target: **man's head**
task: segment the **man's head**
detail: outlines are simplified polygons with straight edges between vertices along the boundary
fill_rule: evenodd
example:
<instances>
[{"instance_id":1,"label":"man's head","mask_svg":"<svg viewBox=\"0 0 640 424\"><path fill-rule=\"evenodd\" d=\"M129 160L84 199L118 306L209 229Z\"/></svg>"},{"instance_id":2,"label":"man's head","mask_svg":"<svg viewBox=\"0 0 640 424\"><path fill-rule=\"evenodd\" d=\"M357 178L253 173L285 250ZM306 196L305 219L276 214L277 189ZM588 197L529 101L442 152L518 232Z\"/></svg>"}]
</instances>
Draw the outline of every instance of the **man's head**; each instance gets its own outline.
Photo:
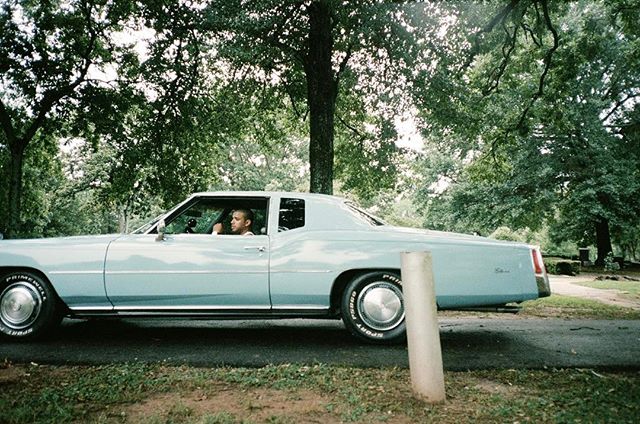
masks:
<instances>
[{"instance_id":1,"label":"man's head","mask_svg":"<svg viewBox=\"0 0 640 424\"><path fill-rule=\"evenodd\" d=\"M233 211L232 215L231 224L231 232L234 234L244 235L247 232L252 231L251 227L253 223L254 216L252 211L248 209L238 209Z\"/></svg>"}]
</instances>

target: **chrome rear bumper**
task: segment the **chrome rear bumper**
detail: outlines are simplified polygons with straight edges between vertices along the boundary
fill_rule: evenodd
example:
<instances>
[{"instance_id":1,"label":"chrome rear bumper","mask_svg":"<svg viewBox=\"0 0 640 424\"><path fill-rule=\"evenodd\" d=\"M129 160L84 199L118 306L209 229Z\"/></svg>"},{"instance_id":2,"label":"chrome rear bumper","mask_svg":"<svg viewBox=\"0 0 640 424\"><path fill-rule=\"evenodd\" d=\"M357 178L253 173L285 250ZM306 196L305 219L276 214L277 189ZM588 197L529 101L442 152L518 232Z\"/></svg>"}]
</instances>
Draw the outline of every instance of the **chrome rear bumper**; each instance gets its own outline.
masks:
<instances>
[{"instance_id":1,"label":"chrome rear bumper","mask_svg":"<svg viewBox=\"0 0 640 424\"><path fill-rule=\"evenodd\" d=\"M546 274L542 276L536 276L536 280L538 291L538 296L541 297L547 297L551 295L551 293L549 281L548 277Z\"/></svg>"}]
</instances>

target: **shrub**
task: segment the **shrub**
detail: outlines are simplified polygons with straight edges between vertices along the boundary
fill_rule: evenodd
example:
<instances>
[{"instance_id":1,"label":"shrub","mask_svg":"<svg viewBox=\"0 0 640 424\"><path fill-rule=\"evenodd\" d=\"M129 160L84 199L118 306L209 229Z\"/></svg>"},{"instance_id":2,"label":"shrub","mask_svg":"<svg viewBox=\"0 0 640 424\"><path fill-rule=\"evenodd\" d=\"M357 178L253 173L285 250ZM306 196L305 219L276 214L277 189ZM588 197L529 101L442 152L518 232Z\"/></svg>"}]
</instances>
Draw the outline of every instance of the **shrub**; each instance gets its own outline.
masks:
<instances>
[{"instance_id":1,"label":"shrub","mask_svg":"<svg viewBox=\"0 0 640 424\"><path fill-rule=\"evenodd\" d=\"M612 252L609 252L605 258L604 261L604 269L605 271L614 272L620 270L620 265L617 261L616 263Z\"/></svg>"},{"instance_id":2,"label":"shrub","mask_svg":"<svg viewBox=\"0 0 640 424\"><path fill-rule=\"evenodd\" d=\"M544 257L544 263L548 273L556 275L576 275L580 273L581 269L579 261L569 260L553 257Z\"/></svg>"},{"instance_id":3,"label":"shrub","mask_svg":"<svg viewBox=\"0 0 640 424\"><path fill-rule=\"evenodd\" d=\"M508 227L504 226L496 229L489 237L494 239L501 240L519 242L526 242L526 237L523 231L514 231Z\"/></svg>"}]
</instances>

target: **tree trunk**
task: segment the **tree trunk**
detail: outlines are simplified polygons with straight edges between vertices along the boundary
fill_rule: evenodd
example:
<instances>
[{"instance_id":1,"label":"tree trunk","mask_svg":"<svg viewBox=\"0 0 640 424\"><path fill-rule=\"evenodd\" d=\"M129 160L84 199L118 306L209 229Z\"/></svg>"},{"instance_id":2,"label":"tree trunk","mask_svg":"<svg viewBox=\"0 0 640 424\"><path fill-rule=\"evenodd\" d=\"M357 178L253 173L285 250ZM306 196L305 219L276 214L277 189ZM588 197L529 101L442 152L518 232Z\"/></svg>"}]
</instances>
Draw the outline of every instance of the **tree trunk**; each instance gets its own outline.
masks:
<instances>
[{"instance_id":1,"label":"tree trunk","mask_svg":"<svg viewBox=\"0 0 640 424\"><path fill-rule=\"evenodd\" d=\"M10 172L9 201L8 226L6 236L8 238L15 238L20 232L20 225L21 205L23 182L23 166L26 143L22 143L20 139L15 142L10 144L11 155Z\"/></svg>"},{"instance_id":2,"label":"tree trunk","mask_svg":"<svg viewBox=\"0 0 640 424\"><path fill-rule=\"evenodd\" d=\"M600 219L596 224L596 239L597 255L596 264L600 266L604 265L604 260L608 253L612 252L612 248L609 228L609 224L608 220L604 218L600 218Z\"/></svg>"},{"instance_id":3,"label":"tree trunk","mask_svg":"<svg viewBox=\"0 0 640 424\"><path fill-rule=\"evenodd\" d=\"M324 1L314 1L308 7L310 22L309 48L305 63L305 71L307 82L307 99L310 117L310 142L309 151L310 173L310 191L314 193L333 194L334 132L334 120L337 86L332 67L332 56L333 44L331 14L328 2Z\"/></svg>"},{"instance_id":4,"label":"tree trunk","mask_svg":"<svg viewBox=\"0 0 640 424\"><path fill-rule=\"evenodd\" d=\"M120 234L124 234L128 233L128 227L129 223L128 216L128 211L127 207L125 207L120 210L118 227L118 231Z\"/></svg>"}]
</instances>

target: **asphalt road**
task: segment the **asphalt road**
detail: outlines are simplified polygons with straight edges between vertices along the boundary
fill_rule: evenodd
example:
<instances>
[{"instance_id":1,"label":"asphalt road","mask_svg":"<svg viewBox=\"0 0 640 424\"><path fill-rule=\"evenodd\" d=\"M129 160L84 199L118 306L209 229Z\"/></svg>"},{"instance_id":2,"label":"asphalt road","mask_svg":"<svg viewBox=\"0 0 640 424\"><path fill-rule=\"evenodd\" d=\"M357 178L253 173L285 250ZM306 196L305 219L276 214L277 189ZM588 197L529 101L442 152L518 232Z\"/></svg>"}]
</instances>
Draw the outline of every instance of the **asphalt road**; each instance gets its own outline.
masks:
<instances>
[{"instance_id":1,"label":"asphalt road","mask_svg":"<svg viewBox=\"0 0 640 424\"><path fill-rule=\"evenodd\" d=\"M351 365L363 367L397 366L408 367L407 346L380 346L361 343L349 335L340 321L316 320L232 321L187 321L167 320L121 321L87 321L65 320L59 330L46 340L28 343L0 342L0 358L16 363L65 364L101 364L137 361L204 366L247 366L252 367L284 363L318 363ZM440 334L445 370L563 367L589 367L601 369L640 369L640 321L528 319L470 319L440 319Z\"/></svg>"}]
</instances>

